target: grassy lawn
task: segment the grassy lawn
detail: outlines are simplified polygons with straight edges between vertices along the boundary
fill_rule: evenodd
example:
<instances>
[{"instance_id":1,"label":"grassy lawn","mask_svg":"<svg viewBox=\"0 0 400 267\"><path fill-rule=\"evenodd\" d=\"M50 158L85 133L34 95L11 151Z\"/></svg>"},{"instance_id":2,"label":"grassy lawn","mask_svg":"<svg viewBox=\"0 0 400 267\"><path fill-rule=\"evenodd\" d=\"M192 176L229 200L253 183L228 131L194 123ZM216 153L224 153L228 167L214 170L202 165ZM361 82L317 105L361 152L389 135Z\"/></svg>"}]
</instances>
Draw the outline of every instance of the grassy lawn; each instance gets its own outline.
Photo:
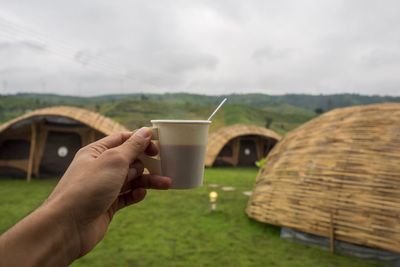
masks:
<instances>
[{"instance_id":1,"label":"grassy lawn","mask_svg":"<svg viewBox=\"0 0 400 267\"><path fill-rule=\"evenodd\" d=\"M205 186L199 189L182 191L151 191L143 202L124 210L116 215L104 240L90 253L73 264L73 266L294 266L298 267L323 266L341 267L352 266L379 266L378 264L344 256L332 255L327 251L317 248L281 240L279 236L279 228L256 222L248 218L244 212L248 198L241 192L251 190L257 171L256 169L206 169L205 184L214 183L227 186L234 186L237 191L225 192L217 189L219 196L218 211L213 213L209 212L208 194L211 190ZM3 232L40 204L55 185L55 180L36 180L29 183L19 180L0 180L0 232Z\"/></svg>"}]
</instances>

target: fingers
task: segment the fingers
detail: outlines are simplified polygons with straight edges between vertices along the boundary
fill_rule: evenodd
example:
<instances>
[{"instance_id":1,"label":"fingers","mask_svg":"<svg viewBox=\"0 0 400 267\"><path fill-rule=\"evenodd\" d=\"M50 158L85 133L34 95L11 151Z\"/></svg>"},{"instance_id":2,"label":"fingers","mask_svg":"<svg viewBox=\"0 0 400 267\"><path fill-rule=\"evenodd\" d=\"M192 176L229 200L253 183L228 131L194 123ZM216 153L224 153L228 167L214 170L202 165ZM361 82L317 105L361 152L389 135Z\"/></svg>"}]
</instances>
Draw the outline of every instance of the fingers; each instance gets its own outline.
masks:
<instances>
[{"instance_id":1,"label":"fingers","mask_svg":"<svg viewBox=\"0 0 400 267\"><path fill-rule=\"evenodd\" d=\"M108 149L120 146L122 144L132 136L132 132L120 132L122 133L118 133L107 136L97 141L90 144L83 149L84 151L88 151L92 152L98 156Z\"/></svg>"},{"instance_id":2,"label":"fingers","mask_svg":"<svg viewBox=\"0 0 400 267\"><path fill-rule=\"evenodd\" d=\"M143 200L147 192L145 188L149 188L162 190L169 189L171 185L171 178L167 177L155 175L143 175L133 180L130 184L131 188L130 190L120 194L118 197L117 210L121 209L125 207L141 201Z\"/></svg>"},{"instance_id":3,"label":"fingers","mask_svg":"<svg viewBox=\"0 0 400 267\"><path fill-rule=\"evenodd\" d=\"M124 194L130 191L134 190L138 188L153 189L162 190L166 190L170 188L171 184L171 179L168 177L156 175L146 174L148 175L142 175L138 177L133 179L130 183L125 183L120 192L123 192L120 194Z\"/></svg>"},{"instance_id":4,"label":"fingers","mask_svg":"<svg viewBox=\"0 0 400 267\"><path fill-rule=\"evenodd\" d=\"M130 167L124 184L121 189L120 192L127 192L125 191L131 190L131 181L142 175L144 170L144 166L142 162L138 161L135 161Z\"/></svg>"},{"instance_id":5,"label":"fingers","mask_svg":"<svg viewBox=\"0 0 400 267\"><path fill-rule=\"evenodd\" d=\"M141 201L142 200L143 200L147 193L145 189L141 188L136 188L136 189L123 194L118 197L118 199L117 210L121 209L125 207Z\"/></svg>"},{"instance_id":6,"label":"fingers","mask_svg":"<svg viewBox=\"0 0 400 267\"><path fill-rule=\"evenodd\" d=\"M137 188L145 188L163 190L169 189L171 185L171 178L163 176L147 174L148 175L143 175L135 179L131 182L131 187L132 189Z\"/></svg>"},{"instance_id":7,"label":"fingers","mask_svg":"<svg viewBox=\"0 0 400 267\"><path fill-rule=\"evenodd\" d=\"M138 177L142 175L144 170L144 166L142 162L138 160L137 160L132 164L130 165L128 174L127 179L126 181L129 182Z\"/></svg>"},{"instance_id":8,"label":"fingers","mask_svg":"<svg viewBox=\"0 0 400 267\"><path fill-rule=\"evenodd\" d=\"M155 156L159 153L159 149L158 148L154 143L150 142L149 146L147 147L145 151L146 155L151 156Z\"/></svg>"},{"instance_id":9,"label":"fingers","mask_svg":"<svg viewBox=\"0 0 400 267\"><path fill-rule=\"evenodd\" d=\"M123 155L124 155L129 162L134 162L138 157L141 154L146 150L150 143L151 136L152 134L150 129L146 127L143 127L130 136L130 138L126 140L123 144L116 148L114 148Z\"/></svg>"}]
</instances>

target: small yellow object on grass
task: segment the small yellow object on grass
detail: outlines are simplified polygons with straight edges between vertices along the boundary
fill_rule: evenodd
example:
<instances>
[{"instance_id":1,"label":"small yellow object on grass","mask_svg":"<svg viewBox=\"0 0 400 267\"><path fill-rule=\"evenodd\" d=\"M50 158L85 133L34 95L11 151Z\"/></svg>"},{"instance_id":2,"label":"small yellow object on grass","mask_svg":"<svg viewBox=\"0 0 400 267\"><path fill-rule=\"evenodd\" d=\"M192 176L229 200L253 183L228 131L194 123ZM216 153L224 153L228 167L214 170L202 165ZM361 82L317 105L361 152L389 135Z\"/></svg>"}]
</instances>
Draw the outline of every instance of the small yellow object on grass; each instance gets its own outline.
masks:
<instances>
[{"instance_id":1,"label":"small yellow object on grass","mask_svg":"<svg viewBox=\"0 0 400 267\"><path fill-rule=\"evenodd\" d=\"M209 198L211 206L211 211L215 211L216 209L216 203L218 196L217 192L213 191L209 193Z\"/></svg>"}]
</instances>

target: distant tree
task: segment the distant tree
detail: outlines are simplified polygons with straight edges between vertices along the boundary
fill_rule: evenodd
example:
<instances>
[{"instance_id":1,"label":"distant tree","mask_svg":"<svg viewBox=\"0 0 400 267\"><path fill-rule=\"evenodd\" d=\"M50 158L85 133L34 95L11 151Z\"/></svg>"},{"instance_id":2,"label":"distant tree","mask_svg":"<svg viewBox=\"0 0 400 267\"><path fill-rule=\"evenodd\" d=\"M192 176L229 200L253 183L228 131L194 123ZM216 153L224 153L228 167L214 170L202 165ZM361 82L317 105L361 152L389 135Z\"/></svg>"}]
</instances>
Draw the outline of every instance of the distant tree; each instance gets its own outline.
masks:
<instances>
[{"instance_id":1,"label":"distant tree","mask_svg":"<svg viewBox=\"0 0 400 267\"><path fill-rule=\"evenodd\" d=\"M144 95L146 94L141 94L140 96L140 100L145 101L149 99L148 96Z\"/></svg>"},{"instance_id":2,"label":"distant tree","mask_svg":"<svg viewBox=\"0 0 400 267\"><path fill-rule=\"evenodd\" d=\"M314 111L315 113L319 115L325 112L324 111L323 109L319 107L320 108L316 108Z\"/></svg>"},{"instance_id":3,"label":"distant tree","mask_svg":"<svg viewBox=\"0 0 400 267\"><path fill-rule=\"evenodd\" d=\"M273 121L273 119L269 117L266 117L265 120L265 128L270 128L271 125Z\"/></svg>"}]
</instances>

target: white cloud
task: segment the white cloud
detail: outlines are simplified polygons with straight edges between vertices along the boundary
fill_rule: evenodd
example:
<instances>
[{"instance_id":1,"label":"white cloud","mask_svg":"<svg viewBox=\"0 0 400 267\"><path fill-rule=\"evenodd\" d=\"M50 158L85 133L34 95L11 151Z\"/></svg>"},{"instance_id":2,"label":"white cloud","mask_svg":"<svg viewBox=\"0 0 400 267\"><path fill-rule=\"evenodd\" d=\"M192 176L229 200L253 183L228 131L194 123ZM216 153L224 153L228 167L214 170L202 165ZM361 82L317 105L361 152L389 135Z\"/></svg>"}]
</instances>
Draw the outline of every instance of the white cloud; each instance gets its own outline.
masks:
<instances>
[{"instance_id":1,"label":"white cloud","mask_svg":"<svg viewBox=\"0 0 400 267\"><path fill-rule=\"evenodd\" d=\"M210 94L256 92L279 94L286 93L330 93L355 92L365 94L381 94L400 95L400 54L398 50L400 43L400 4L396 1L387 1L383 4L376 1L313 1L309 0L297 1L210 1L165 0L161 1L77 1L22 1L2 0L2 9L0 16L0 81L6 81L8 94L23 91L40 91L88 95L112 93L183 91Z\"/></svg>"}]
</instances>

